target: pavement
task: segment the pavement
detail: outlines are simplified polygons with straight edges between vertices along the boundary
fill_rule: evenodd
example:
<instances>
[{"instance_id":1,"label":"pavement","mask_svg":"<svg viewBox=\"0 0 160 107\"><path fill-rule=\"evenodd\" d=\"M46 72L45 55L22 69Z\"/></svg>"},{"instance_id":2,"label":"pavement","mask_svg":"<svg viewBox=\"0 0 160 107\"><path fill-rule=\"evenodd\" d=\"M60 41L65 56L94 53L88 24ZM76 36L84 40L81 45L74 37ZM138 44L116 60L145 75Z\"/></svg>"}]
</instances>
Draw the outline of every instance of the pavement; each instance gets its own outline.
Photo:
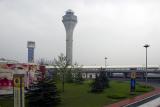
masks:
<instances>
[{"instance_id":1,"label":"pavement","mask_svg":"<svg viewBox=\"0 0 160 107\"><path fill-rule=\"evenodd\" d=\"M137 102L142 101L142 100L147 98L148 97L154 96L155 95L160 94L160 87L155 87L155 89L153 91L146 93L142 95L141 95L131 98L126 99L116 103L114 103L103 107L124 107L128 105L133 104Z\"/></svg>"},{"instance_id":2,"label":"pavement","mask_svg":"<svg viewBox=\"0 0 160 107\"><path fill-rule=\"evenodd\" d=\"M159 97L155 99L145 103L137 107L160 107L160 97Z\"/></svg>"},{"instance_id":3,"label":"pavement","mask_svg":"<svg viewBox=\"0 0 160 107\"><path fill-rule=\"evenodd\" d=\"M13 94L13 89L4 89L2 90L1 88L0 93L0 95L6 95Z\"/></svg>"}]
</instances>

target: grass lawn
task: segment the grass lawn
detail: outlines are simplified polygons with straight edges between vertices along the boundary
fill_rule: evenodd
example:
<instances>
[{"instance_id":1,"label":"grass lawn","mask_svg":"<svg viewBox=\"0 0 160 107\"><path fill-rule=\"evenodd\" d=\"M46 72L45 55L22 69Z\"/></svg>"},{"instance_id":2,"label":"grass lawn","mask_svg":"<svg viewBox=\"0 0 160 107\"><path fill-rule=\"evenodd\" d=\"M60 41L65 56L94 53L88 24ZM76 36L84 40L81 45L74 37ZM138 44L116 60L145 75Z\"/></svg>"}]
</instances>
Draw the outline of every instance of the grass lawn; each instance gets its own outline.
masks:
<instances>
[{"instance_id":1,"label":"grass lawn","mask_svg":"<svg viewBox=\"0 0 160 107\"><path fill-rule=\"evenodd\" d=\"M63 93L61 93L62 103L57 107L101 107L108 104L116 102L125 98L133 97L133 95L130 95L130 84L129 82L113 81L110 82L110 88L105 89L104 92L97 94L91 93L89 92L90 86L89 88L90 81L84 81L86 82L82 85L72 84L65 84L65 92ZM145 92L151 91L153 88L150 87L146 88L143 86L139 84L137 84L136 88L136 92L134 96L141 94ZM61 86L58 86L58 88L61 88Z\"/></svg>"},{"instance_id":2,"label":"grass lawn","mask_svg":"<svg viewBox=\"0 0 160 107\"><path fill-rule=\"evenodd\" d=\"M8 98L8 100L6 99L2 100L1 98L0 100L0 107L14 107L14 105L13 98Z\"/></svg>"},{"instance_id":3,"label":"grass lawn","mask_svg":"<svg viewBox=\"0 0 160 107\"><path fill-rule=\"evenodd\" d=\"M64 92L60 94L61 96L62 101L60 105L56 106L59 107L101 107L105 105L119 101L126 98L133 97L133 95L130 95L130 83L128 82L114 81L110 81L110 88L105 89L104 92L95 94L88 91L90 91L89 83L90 85L91 81L85 81L84 84L80 84L80 85L72 83L65 83L65 92ZM153 90L153 88L151 87L145 88L145 86L138 84L136 86L136 91L134 96L147 92ZM13 107L13 98L6 98L4 99L0 99L0 107ZM61 91L61 83L58 83L57 85L59 90ZM27 105L26 107L28 107Z\"/></svg>"},{"instance_id":4,"label":"grass lawn","mask_svg":"<svg viewBox=\"0 0 160 107\"><path fill-rule=\"evenodd\" d=\"M14 107L14 102L13 97L9 96L11 97L5 97L1 98L0 96L0 107ZM25 100L26 105L25 103L26 106L24 107L28 107L28 105L26 101Z\"/></svg>"}]
</instances>

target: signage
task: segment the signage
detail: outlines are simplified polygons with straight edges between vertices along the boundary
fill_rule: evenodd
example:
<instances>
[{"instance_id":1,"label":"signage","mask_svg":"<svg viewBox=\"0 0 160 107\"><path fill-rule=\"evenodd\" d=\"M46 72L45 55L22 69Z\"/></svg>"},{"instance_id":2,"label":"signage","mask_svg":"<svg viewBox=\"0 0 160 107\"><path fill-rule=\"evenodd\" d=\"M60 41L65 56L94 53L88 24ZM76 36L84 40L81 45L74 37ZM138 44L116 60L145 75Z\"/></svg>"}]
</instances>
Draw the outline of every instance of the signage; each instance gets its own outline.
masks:
<instances>
[{"instance_id":1,"label":"signage","mask_svg":"<svg viewBox=\"0 0 160 107\"><path fill-rule=\"evenodd\" d=\"M136 78L136 72L131 72L131 78L134 79Z\"/></svg>"},{"instance_id":2,"label":"signage","mask_svg":"<svg viewBox=\"0 0 160 107\"><path fill-rule=\"evenodd\" d=\"M130 90L131 94L134 94L135 90L135 87L136 83L135 79L131 79L130 84Z\"/></svg>"},{"instance_id":3,"label":"signage","mask_svg":"<svg viewBox=\"0 0 160 107\"><path fill-rule=\"evenodd\" d=\"M131 79L131 88L133 88L134 90L135 86L135 79Z\"/></svg>"},{"instance_id":4,"label":"signage","mask_svg":"<svg viewBox=\"0 0 160 107\"><path fill-rule=\"evenodd\" d=\"M136 77L136 73L137 72L133 71L132 70L131 75L130 88L131 95L132 94L134 94L135 90L136 83L135 79Z\"/></svg>"},{"instance_id":5,"label":"signage","mask_svg":"<svg viewBox=\"0 0 160 107\"><path fill-rule=\"evenodd\" d=\"M14 74L13 83L14 89L13 87L14 95L14 107L25 107L24 102L24 74Z\"/></svg>"}]
</instances>

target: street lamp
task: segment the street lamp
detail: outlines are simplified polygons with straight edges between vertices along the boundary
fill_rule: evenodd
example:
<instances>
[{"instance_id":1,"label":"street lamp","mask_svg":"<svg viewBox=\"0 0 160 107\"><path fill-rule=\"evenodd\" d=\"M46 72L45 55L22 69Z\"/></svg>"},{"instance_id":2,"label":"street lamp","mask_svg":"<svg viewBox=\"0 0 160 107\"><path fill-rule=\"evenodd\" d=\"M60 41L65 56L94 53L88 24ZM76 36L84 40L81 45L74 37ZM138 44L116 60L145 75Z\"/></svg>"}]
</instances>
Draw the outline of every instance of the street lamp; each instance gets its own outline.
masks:
<instances>
[{"instance_id":1,"label":"street lamp","mask_svg":"<svg viewBox=\"0 0 160 107\"><path fill-rule=\"evenodd\" d=\"M105 70L106 68L106 63L107 57L103 58L105 59Z\"/></svg>"},{"instance_id":2,"label":"street lamp","mask_svg":"<svg viewBox=\"0 0 160 107\"><path fill-rule=\"evenodd\" d=\"M103 58L105 59L105 72L106 70L106 65L107 57ZM108 74L107 72L107 76L108 78Z\"/></svg>"},{"instance_id":3,"label":"street lamp","mask_svg":"<svg viewBox=\"0 0 160 107\"><path fill-rule=\"evenodd\" d=\"M149 46L150 45L146 44L144 46L146 49L146 66L145 73L146 71L145 79L145 83L147 87L147 49Z\"/></svg>"}]
</instances>

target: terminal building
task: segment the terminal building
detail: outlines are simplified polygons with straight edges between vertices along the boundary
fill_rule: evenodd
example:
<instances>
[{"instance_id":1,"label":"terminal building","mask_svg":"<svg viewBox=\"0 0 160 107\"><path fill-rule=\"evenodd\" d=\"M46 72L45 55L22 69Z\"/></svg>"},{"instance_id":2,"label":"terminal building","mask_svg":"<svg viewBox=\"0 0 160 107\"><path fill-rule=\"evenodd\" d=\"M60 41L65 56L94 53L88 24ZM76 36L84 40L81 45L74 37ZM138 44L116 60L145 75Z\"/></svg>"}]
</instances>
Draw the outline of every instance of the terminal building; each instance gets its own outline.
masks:
<instances>
[{"instance_id":1,"label":"terminal building","mask_svg":"<svg viewBox=\"0 0 160 107\"><path fill-rule=\"evenodd\" d=\"M133 71L136 72L138 78L139 77L144 77L146 72L145 73L146 69L145 66L135 65L133 66L107 66L105 69L105 66L84 66L80 67L80 72L82 73L82 77L86 79L94 79L96 76L97 75L102 71L105 71L107 76L112 77L110 78L114 77L118 77L116 76L124 78L130 78L131 71L132 73ZM151 74L156 73L156 75L160 74L160 67L157 65L148 65L148 70L147 68L148 76ZM54 66L46 66L47 71L49 72L53 72L55 71Z\"/></svg>"},{"instance_id":2,"label":"terminal building","mask_svg":"<svg viewBox=\"0 0 160 107\"><path fill-rule=\"evenodd\" d=\"M18 61L3 59L5 58L1 58L0 63L0 88L9 89L7 88L12 88L13 84L12 82L13 78L13 74L14 74L18 72L25 74L25 87L29 87L33 82L38 80L44 78L45 76L52 77L52 75L56 70L54 66L42 65L44 66L33 63L19 63ZM80 66L78 67L73 69L80 69L79 72L81 72L83 78L86 79L94 79L101 71L105 71L107 76L110 78L118 77L125 78L130 78L130 75L132 71L136 72L137 78L141 78L145 76L146 70L145 66L107 66L105 69L105 66ZM153 74L154 74L154 76L160 77L160 76L157 75L160 75L160 67L157 65L148 65L147 74L148 78L149 77ZM72 74L74 75L74 71Z\"/></svg>"}]
</instances>

